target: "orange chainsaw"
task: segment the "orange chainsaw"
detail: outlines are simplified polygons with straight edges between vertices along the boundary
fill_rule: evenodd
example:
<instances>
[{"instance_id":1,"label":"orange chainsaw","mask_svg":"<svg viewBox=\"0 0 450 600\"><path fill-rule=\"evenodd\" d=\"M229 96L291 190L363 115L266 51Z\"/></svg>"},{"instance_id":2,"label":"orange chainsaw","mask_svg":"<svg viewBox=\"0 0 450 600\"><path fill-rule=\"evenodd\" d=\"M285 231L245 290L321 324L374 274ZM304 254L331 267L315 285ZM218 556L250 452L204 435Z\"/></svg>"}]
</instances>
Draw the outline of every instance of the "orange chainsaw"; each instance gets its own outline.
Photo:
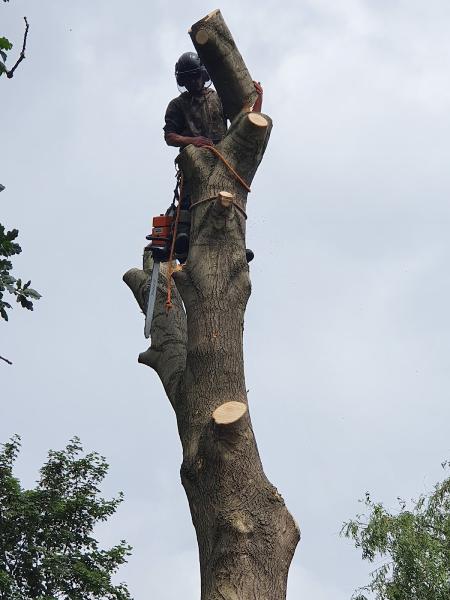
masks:
<instances>
[{"instance_id":1,"label":"orange chainsaw","mask_svg":"<svg viewBox=\"0 0 450 600\"><path fill-rule=\"evenodd\" d=\"M175 207L172 203L165 215L161 214L153 218L152 225L152 233L145 238L151 241L146 249L150 251L154 262L151 276L144 331L145 337L149 339L156 297L158 279L160 270L160 263L169 261L173 234L173 228L175 220Z\"/></svg>"}]
</instances>

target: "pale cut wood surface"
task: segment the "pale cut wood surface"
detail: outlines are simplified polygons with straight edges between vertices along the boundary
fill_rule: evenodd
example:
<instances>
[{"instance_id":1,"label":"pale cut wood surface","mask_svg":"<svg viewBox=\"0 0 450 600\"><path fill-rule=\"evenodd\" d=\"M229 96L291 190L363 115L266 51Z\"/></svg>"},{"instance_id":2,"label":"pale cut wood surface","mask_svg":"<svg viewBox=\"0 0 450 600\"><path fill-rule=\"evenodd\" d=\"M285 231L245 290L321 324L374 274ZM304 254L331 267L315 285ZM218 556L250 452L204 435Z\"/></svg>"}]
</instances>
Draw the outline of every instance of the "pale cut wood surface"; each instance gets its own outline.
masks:
<instances>
[{"instance_id":1,"label":"pale cut wood surface","mask_svg":"<svg viewBox=\"0 0 450 600\"><path fill-rule=\"evenodd\" d=\"M219 425L227 425L233 423L237 421L247 412L247 408L245 404L241 402L234 401L230 401L221 405L214 411L213 416L214 421Z\"/></svg>"}]
</instances>

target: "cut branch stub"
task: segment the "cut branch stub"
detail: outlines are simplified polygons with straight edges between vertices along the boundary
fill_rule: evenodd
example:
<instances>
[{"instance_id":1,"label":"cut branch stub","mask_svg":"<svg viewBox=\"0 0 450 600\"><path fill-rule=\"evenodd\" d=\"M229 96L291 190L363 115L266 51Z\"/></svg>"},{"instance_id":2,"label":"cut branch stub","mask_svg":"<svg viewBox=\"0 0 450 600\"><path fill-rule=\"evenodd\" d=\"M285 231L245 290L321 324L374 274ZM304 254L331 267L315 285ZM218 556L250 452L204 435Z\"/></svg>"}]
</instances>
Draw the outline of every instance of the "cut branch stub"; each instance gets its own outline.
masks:
<instances>
[{"instance_id":1,"label":"cut branch stub","mask_svg":"<svg viewBox=\"0 0 450 600\"><path fill-rule=\"evenodd\" d=\"M221 99L225 114L232 122L242 109L249 108L256 102L257 94L251 77L246 66L220 11L217 9L193 25L189 31L190 36L201 60L206 67L213 83Z\"/></svg>"},{"instance_id":2,"label":"cut branch stub","mask_svg":"<svg viewBox=\"0 0 450 600\"><path fill-rule=\"evenodd\" d=\"M234 401L230 401L221 405L214 411L212 416L215 427L216 434L219 440L226 439L233 443L238 441L240 435L244 433L249 427L249 420L248 407L242 402Z\"/></svg>"},{"instance_id":3,"label":"cut branch stub","mask_svg":"<svg viewBox=\"0 0 450 600\"><path fill-rule=\"evenodd\" d=\"M219 191L218 199L220 204L223 208L227 208L233 203L234 195L231 193L225 191L221 191L220 193Z\"/></svg>"},{"instance_id":4,"label":"cut branch stub","mask_svg":"<svg viewBox=\"0 0 450 600\"><path fill-rule=\"evenodd\" d=\"M214 226L219 228L223 228L226 224L228 219L231 215L232 210L234 203L234 194L230 193L226 191L221 191L218 195L214 204L213 204L211 216L226 217L221 219L222 223L219 223L216 218Z\"/></svg>"},{"instance_id":5,"label":"cut branch stub","mask_svg":"<svg viewBox=\"0 0 450 600\"><path fill-rule=\"evenodd\" d=\"M236 423L246 414L247 410L247 406L243 402L233 401L229 401L219 406L213 413L213 419L216 425L225 427Z\"/></svg>"}]
</instances>

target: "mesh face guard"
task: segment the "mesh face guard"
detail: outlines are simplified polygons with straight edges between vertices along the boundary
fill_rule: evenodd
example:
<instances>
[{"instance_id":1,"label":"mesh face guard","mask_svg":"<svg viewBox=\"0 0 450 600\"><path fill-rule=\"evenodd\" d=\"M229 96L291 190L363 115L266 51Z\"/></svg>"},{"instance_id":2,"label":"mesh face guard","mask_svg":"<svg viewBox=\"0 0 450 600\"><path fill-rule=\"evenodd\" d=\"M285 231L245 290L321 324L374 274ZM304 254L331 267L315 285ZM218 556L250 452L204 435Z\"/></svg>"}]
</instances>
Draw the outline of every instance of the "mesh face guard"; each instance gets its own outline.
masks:
<instances>
[{"instance_id":1,"label":"mesh face guard","mask_svg":"<svg viewBox=\"0 0 450 600\"><path fill-rule=\"evenodd\" d=\"M177 80L180 85L185 85L187 82L195 80L201 77L207 69L197 68L178 72L177 76Z\"/></svg>"}]
</instances>

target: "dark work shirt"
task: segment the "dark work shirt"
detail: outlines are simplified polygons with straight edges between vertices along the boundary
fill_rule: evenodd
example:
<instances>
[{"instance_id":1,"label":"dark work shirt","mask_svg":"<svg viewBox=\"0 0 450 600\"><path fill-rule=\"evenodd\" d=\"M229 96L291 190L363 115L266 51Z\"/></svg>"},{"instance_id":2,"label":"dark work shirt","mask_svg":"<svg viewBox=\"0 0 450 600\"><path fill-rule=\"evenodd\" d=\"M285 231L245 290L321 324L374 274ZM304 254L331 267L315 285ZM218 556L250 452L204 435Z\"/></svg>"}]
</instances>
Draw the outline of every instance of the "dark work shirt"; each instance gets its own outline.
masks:
<instances>
[{"instance_id":1,"label":"dark work shirt","mask_svg":"<svg viewBox=\"0 0 450 600\"><path fill-rule=\"evenodd\" d=\"M225 135L227 128L222 106L219 96L214 90L206 89L200 96L192 95L188 92L184 92L170 102L166 110L164 130L165 134L174 133L184 136L193 137L202 136L211 139L215 144L221 141Z\"/></svg>"}]
</instances>

